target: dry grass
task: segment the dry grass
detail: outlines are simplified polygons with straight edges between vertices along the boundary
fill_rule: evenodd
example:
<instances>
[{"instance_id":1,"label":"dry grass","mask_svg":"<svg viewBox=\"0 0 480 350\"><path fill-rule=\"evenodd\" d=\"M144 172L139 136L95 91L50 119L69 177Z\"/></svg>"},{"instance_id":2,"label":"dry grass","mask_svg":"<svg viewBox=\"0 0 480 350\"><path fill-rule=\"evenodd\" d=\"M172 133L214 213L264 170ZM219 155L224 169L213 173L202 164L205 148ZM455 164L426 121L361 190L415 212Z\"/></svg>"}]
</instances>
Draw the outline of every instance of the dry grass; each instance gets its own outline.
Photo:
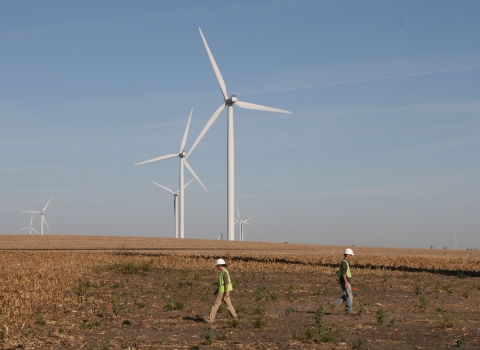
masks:
<instances>
[{"instance_id":1,"label":"dry grass","mask_svg":"<svg viewBox=\"0 0 480 350\"><path fill-rule=\"evenodd\" d=\"M283 259L292 265L299 264L336 265L344 247L335 246L275 243L249 242L234 242L210 240L190 239L181 240L165 238L124 237L104 236L30 236L8 235L0 237L0 247L4 250L78 250L131 251L159 253L179 253L204 257L213 256L250 257L270 264L275 261L279 262ZM407 268L428 270L465 271L480 271L480 251L417 249L406 249L367 247L353 247L355 252L355 265L367 268Z\"/></svg>"}]
</instances>

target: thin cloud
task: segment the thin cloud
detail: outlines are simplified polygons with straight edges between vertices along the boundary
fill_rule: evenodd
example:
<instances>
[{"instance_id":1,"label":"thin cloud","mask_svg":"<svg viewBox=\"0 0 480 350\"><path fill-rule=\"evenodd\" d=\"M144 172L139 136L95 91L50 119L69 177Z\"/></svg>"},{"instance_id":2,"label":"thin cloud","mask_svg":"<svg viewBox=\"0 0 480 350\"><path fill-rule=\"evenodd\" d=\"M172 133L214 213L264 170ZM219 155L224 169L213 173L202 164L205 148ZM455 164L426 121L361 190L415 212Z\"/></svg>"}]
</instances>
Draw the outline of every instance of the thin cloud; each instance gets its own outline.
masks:
<instances>
[{"instance_id":1,"label":"thin cloud","mask_svg":"<svg viewBox=\"0 0 480 350\"><path fill-rule=\"evenodd\" d=\"M32 166L22 167L18 167L6 168L0 169L0 173L5 172L26 171L44 169L58 168L60 167L73 166L82 165L95 164L108 163L108 161L87 161L83 162L75 162L61 163L45 165Z\"/></svg>"},{"instance_id":2,"label":"thin cloud","mask_svg":"<svg viewBox=\"0 0 480 350\"><path fill-rule=\"evenodd\" d=\"M127 96L106 99L88 100L77 104L67 105L64 107L70 112L93 112L102 111L100 112L119 110L125 111L126 110L138 110L139 107L155 107L175 104L176 105L180 103L184 104L187 102L194 102L206 98L200 94L170 94L168 95L163 94L159 95Z\"/></svg>"},{"instance_id":3,"label":"thin cloud","mask_svg":"<svg viewBox=\"0 0 480 350\"><path fill-rule=\"evenodd\" d=\"M238 118L235 123L248 123L253 122L257 123L261 121L272 120L279 121L289 119L316 118L327 118L352 117L369 115L373 116L378 114L393 115L394 112L397 119L398 113L403 112L429 113L440 114L477 113L480 113L480 101L461 101L463 102L441 103L432 103L401 105L381 105L359 106L340 107L327 109L312 110L300 113L287 114L267 113L257 113L253 115L251 111L249 116Z\"/></svg>"},{"instance_id":4,"label":"thin cloud","mask_svg":"<svg viewBox=\"0 0 480 350\"><path fill-rule=\"evenodd\" d=\"M476 185L472 186L465 184L472 181L477 181L480 176L480 169L441 176L409 176L355 177L323 178L313 181L304 181L292 187L290 183L272 183L268 184L262 183L251 183L239 184L245 188L258 188L254 193L242 195L249 198L263 197L274 193L276 198L280 197L285 198L335 198L358 197L377 197L390 196L405 197L432 195L474 195L480 192L480 186ZM271 191L265 189L271 187ZM472 198L466 198L469 202Z\"/></svg>"},{"instance_id":5,"label":"thin cloud","mask_svg":"<svg viewBox=\"0 0 480 350\"><path fill-rule=\"evenodd\" d=\"M3 33L0 34L0 42L18 41L36 39L44 39L52 37L66 36L74 32L81 32L93 30L104 27L108 27L114 25L118 25L126 21L125 20L115 19L104 19L100 20L93 20L65 23L61 23L39 26L35 26L20 30L15 30Z\"/></svg>"},{"instance_id":6,"label":"thin cloud","mask_svg":"<svg viewBox=\"0 0 480 350\"><path fill-rule=\"evenodd\" d=\"M368 82L383 81L387 80L402 79L413 77L430 75L451 73L458 72L474 70L480 69L480 66L473 66L469 67L452 69L437 70L421 72L405 74L383 76L381 77L368 78L349 80L328 83L303 86L259 91L248 93L244 93L244 95L261 94L274 92L295 91L335 86L356 84Z\"/></svg>"}]
</instances>

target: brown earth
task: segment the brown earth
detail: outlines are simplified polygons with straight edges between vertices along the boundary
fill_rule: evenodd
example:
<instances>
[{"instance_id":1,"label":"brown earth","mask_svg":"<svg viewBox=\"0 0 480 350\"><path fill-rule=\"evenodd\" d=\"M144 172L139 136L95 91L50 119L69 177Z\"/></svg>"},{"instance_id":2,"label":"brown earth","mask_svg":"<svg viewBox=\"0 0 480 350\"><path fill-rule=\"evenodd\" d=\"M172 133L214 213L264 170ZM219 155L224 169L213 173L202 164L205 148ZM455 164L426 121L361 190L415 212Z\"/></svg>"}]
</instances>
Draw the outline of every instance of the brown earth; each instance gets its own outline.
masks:
<instances>
[{"instance_id":1,"label":"brown earth","mask_svg":"<svg viewBox=\"0 0 480 350\"><path fill-rule=\"evenodd\" d=\"M335 268L326 266L290 273L287 262L284 268L277 264L269 268L267 263L232 261L229 268L234 286L232 301L240 316L238 326L229 318L225 309L221 308L214 325L202 322L201 317L206 316L214 299L213 293L218 272L205 266L213 265L214 257L196 265L196 256L182 265L182 257L129 255L125 253L115 256L114 260L100 252L86 255L71 255L72 260L81 258L90 269L72 283L66 282L65 291L74 297L71 302L57 303L38 309L30 319L10 323L10 333L14 328L21 333L9 337L8 327L0 333L4 349L195 349L384 349L441 349L465 344L465 348L480 348L480 279L461 273L457 276L426 272L406 272L352 267L354 292L354 315L345 315L343 308L331 309L328 303L341 294L335 275ZM315 313L322 305L325 309L322 331L316 332ZM377 315L382 309L385 313L382 324ZM180 260L178 265L169 266L169 260ZM19 252L19 260L28 256ZM57 259L66 259L62 252Z\"/></svg>"}]
</instances>

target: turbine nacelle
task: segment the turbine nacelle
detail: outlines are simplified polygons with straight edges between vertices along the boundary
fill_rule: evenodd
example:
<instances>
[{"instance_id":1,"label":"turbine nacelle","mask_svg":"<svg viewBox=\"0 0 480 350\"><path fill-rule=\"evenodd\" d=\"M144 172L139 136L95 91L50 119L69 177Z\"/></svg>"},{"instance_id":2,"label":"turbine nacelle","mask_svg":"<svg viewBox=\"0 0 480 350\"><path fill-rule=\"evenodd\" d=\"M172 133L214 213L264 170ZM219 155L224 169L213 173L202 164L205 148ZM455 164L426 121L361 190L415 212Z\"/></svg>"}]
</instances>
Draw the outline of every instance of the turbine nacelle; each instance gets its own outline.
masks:
<instances>
[{"instance_id":1,"label":"turbine nacelle","mask_svg":"<svg viewBox=\"0 0 480 350\"><path fill-rule=\"evenodd\" d=\"M235 96L237 95L231 95L231 97L225 101L225 104L228 105L232 105L238 101L237 97Z\"/></svg>"}]
</instances>

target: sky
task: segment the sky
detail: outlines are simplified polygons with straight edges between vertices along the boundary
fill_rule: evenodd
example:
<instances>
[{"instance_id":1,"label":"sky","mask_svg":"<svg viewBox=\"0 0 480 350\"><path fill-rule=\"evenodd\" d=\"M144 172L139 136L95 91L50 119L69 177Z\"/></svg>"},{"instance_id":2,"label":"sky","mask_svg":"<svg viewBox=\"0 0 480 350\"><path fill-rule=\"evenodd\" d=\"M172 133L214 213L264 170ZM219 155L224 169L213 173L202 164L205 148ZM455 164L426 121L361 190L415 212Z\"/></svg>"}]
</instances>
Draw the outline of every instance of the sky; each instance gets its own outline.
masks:
<instances>
[{"instance_id":1,"label":"sky","mask_svg":"<svg viewBox=\"0 0 480 350\"><path fill-rule=\"evenodd\" d=\"M187 142L187 152L223 99L198 30L202 29L230 93L238 96L239 100L291 111L283 114L235 108L235 199L242 218L252 217L245 229L245 240L271 242L418 248L443 247L463 249L480 249L480 1L319 1L315 0L241 1L51 1L0 1L0 234L26 234L28 230L16 231L30 223L30 214L20 212L41 210L53 195L45 214L49 229L44 234L175 237L172 195L152 184L151 180L178 191L179 159L171 159L134 167L136 163L178 151L192 107L193 114ZM215 239L226 230L226 110L192 153L188 161L209 191L194 182L186 188L185 238ZM36 214L33 225L39 232L40 218Z\"/></svg>"}]
</instances>

